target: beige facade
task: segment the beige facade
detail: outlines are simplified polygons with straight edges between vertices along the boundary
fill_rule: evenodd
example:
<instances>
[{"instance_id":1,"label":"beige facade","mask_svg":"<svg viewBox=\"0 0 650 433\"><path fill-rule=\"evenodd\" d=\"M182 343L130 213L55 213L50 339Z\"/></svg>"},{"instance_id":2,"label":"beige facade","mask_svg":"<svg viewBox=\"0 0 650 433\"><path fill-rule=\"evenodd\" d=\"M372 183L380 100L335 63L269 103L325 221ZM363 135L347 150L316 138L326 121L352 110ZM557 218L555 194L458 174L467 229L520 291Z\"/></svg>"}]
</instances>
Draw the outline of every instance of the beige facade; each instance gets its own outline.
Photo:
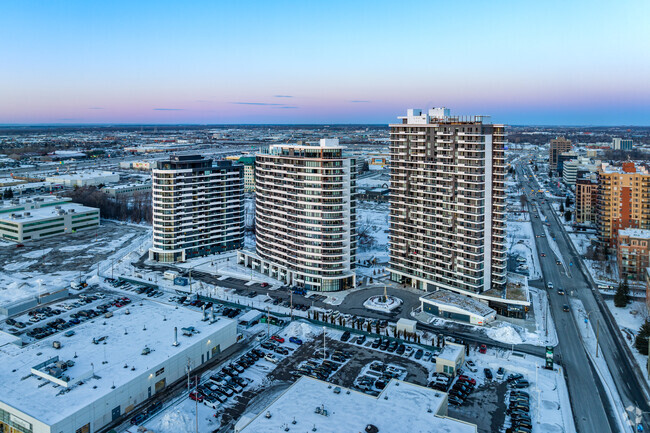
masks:
<instances>
[{"instance_id":1,"label":"beige facade","mask_svg":"<svg viewBox=\"0 0 650 433\"><path fill-rule=\"evenodd\" d=\"M650 174L645 167L637 166L632 162L625 162L619 167L603 164L598 168L598 206L597 223L599 242L610 247L616 246L617 242L618 231L630 228L650 229Z\"/></svg>"},{"instance_id":2,"label":"beige facade","mask_svg":"<svg viewBox=\"0 0 650 433\"><path fill-rule=\"evenodd\" d=\"M575 221L578 223L590 223L595 224L597 215L598 183L589 179L579 179L576 183L576 204Z\"/></svg>"},{"instance_id":3,"label":"beige facade","mask_svg":"<svg viewBox=\"0 0 650 433\"><path fill-rule=\"evenodd\" d=\"M617 256L617 261L620 278L639 281L644 281L646 268L650 265L650 230L630 229L618 231Z\"/></svg>"},{"instance_id":4,"label":"beige facade","mask_svg":"<svg viewBox=\"0 0 650 433\"><path fill-rule=\"evenodd\" d=\"M402 123L390 125L391 176L390 197L390 267L391 279L424 290L445 289L468 295L476 295L491 289L502 290L506 284L505 199L504 126L493 124L484 116L450 117L448 109L431 109L427 115L420 110L409 110L407 117L401 117Z\"/></svg>"},{"instance_id":5,"label":"beige facade","mask_svg":"<svg viewBox=\"0 0 650 433\"><path fill-rule=\"evenodd\" d=\"M572 149L572 145L571 141L566 139L563 137L558 137L550 141L549 154L549 168L555 172L558 168L558 161L559 155L563 153L568 152Z\"/></svg>"}]
</instances>

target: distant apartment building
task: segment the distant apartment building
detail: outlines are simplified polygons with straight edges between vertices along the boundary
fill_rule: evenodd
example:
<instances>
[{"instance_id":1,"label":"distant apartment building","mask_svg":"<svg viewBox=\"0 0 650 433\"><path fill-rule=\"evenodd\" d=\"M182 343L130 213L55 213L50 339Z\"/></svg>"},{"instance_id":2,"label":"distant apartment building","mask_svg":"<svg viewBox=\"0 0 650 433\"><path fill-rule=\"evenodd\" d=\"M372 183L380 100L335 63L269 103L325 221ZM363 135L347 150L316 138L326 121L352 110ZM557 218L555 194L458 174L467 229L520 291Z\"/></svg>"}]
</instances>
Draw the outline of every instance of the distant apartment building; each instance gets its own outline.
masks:
<instances>
[{"instance_id":1,"label":"distant apartment building","mask_svg":"<svg viewBox=\"0 0 650 433\"><path fill-rule=\"evenodd\" d=\"M420 110L408 110L407 116L399 118L402 122L390 125L391 179L390 192L390 267L391 279L427 291L443 289L474 296L492 290L500 295L506 286L505 178L506 168L504 157L504 125L492 124L488 116L451 117L448 109L438 108L425 113Z\"/></svg>"},{"instance_id":2,"label":"distant apartment building","mask_svg":"<svg viewBox=\"0 0 650 433\"><path fill-rule=\"evenodd\" d=\"M633 146L633 140L631 139L617 138L613 138L612 141L612 149L617 150L632 150Z\"/></svg>"},{"instance_id":3,"label":"distant apartment building","mask_svg":"<svg viewBox=\"0 0 650 433\"><path fill-rule=\"evenodd\" d=\"M601 244L613 247L617 244L618 231L630 228L650 229L650 174L645 167L637 166L632 162L625 162L619 167L604 163L598 168L598 210L597 225L599 240Z\"/></svg>"},{"instance_id":4,"label":"distant apartment building","mask_svg":"<svg viewBox=\"0 0 650 433\"><path fill-rule=\"evenodd\" d=\"M626 279L640 281L645 281L646 268L650 265L650 230L632 229L619 230L618 236L617 251L617 260L619 275L620 279Z\"/></svg>"},{"instance_id":5,"label":"distant apartment building","mask_svg":"<svg viewBox=\"0 0 650 433\"><path fill-rule=\"evenodd\" d=\"M598 188L598 180L587 177L576 180L576 186L575 195L576 199L575 212L575 222L578 223L583 224L587 223L596 224L597 218Z\"/></svg>"},{"instance_id":6,"label":"distant apartment building","mask_svg":"<svg viewBox=\"0 0 650 433\"><path fill-rule=\"evenodd\" d=\"M558 137L550 141L549 154L549 168L554 171L558 171L558 159L559 155L565 152L569 152L572 148L572 144L570 140L568 140L563 137Z\"/></svg>"},{"instance_id":7,"label":"distant apartment building","mask_svg":"<svg viewBox=\"0 0 650 433\"><path fill-rule=\"evenodd\" d=\"M562 179L563 183L571 188L575 188L577 180L591 173L595 173L599 166L588 158L582 157L577 157L573 159L563 162Z\"/></svg>"},{"instance_id":8,"label":"distant apartment building","mask_svg":"<svg viewBox=\"0 0 650 433\"><path fill-rule=\"evenodd\" d=\"M336 139L321 139L318 144L279 144L270 146L256 155L255 172L256 205L255 212L256 252L239 251L237 262L285 283L317 291L337 291L355 287L356 235L356 160L343 155L344 149Z\"/></svg>"},{"instance_id":9,"label":"distant apartment building","mask_svg":"<svg viewBox=\"0 0 650 433\"><path fill-rule=\"evenodd\" d=\"M156 161L152 170L153 222L153 246L149 252L149 259L162 262L180 262L194 257L208 255L241 248L243 244L244 231L243 178L243 167L228 161L214 162L199 155L171 156L168 160Z\"/></svg>"},{"instance_id":10,"label":"distant apartment building","mask_svg":"<svg viewBox=\"0 0 650 433\"><path fill-rule=\"evenodd\" d=\"M18 242L23 242L48 237L74 233L78 231L94 228L100 226L100 214L99 209L66 202L57 202L53 200L44 206L42 201L38 207L17 206L27 210L7 212L0 213L0 235L2 239Z\"/></svg>"},{"instance_id":11,"label":"distant apartment building","mask_svg":"<svg viewBox=\"0 0 650 433\"><path fill-rule=\"evenodd\" d=\"M229 156L225 158L227 160L236 161L244 166L244 192L251 192L255 190L254 172L255 170L255 156L243 155L245 156Z\"/></svg>"}]
</instances>

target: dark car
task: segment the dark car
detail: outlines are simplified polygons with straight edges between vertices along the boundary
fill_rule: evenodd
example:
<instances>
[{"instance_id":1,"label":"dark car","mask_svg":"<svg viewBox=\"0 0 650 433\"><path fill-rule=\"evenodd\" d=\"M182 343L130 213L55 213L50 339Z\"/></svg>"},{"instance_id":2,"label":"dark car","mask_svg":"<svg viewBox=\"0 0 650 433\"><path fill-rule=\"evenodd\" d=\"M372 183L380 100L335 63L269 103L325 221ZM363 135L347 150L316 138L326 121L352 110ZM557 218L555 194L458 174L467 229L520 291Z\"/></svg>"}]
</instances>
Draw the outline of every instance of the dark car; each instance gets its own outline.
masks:
<instances>
[{"instance_id":1,"label":"dark car","mask_svg":"<svg viewBox=\"0 0 650 433\"><path fill-rule=\"evenodd\" d=\"M396 354L399 355L403 355L405 351L406 347L404 344L400 344L397 348L396 350Z\"/></svg>"},{"instance_id":2,"label":"dark car","mask_svg":"<svg viewBox=\"0 0 650 433\"><path fill-rule=\"evenodd\" d=\"M570 309L569 305L565 304L563 307L563 311L565 312L569 312L570 310Z\"/></svg>"},{"instance_id":3,"label":"dark car","mask_svg":"<svg viewBox=\"0 0 650 433\"><path fill-rule=\"evenodd\" d=\"M146 415L142 413L131 418L130 423L133 425L138 425L140 424L147 419L147 415Z\"/></svg>"},{"instance_id":4,"label":"dark car","mask_svg":"<svg viewBox=\"0 0 650 433\"><path fill-rule=\"evenodd\" d=\"M378 338L374 340L371 346L373 348L379 348L381 344L382 343L381 338Z\"/></svg>"},{"instance_id":5,"label":"dark car","mask_svg":"<svg viewBox=\"0 0 650 433\"><path fill-rule=\"evenodd\" d=\"M345 342L349 340L351 335L349 331L345 331L342 335L341 337L341 341Z\"/></svg>"},{"instance_id":6,"label":"dark car","mask_svg":"<svg viewBox=\"0 0 650 433\"><path fill-rule=\"evenodd\" d=\"M360 345L365 343L366 339L367 339L365 335L361 335L363 336L358 337L355 343Z\"/></svg>"},{"instance_id":7,"label":"dark car","mask_svg":"<svg viewBox=\"0 0 650 433\"><path fill-rule=\"evenodd\" d=\"M418 349L415 353L414 358L417 360L421 359L424 353L422 349Z\"/></svg>"},{"instance_id":8,"label":"dark car","mask_svg":"<svg viewBox=\"0 0 650 433\"><path fill-rule=\"evenodd\" d=\"M522 374L518 374L519 373L515 374L510 374L507 379L508 382L513 382L520 379L523 379L524 376Z\"/></svg>"},{"instance_id":9,"label":"dark car","mask_svg":"<svg viewBox=\"0 0 650 433\"><path fill-rule=\"evenodd\" d=\"M484 374L487 380L491 380L493 379L493 375L491 369L487 368L484 369Z\"/></svg>"}]
</instances>

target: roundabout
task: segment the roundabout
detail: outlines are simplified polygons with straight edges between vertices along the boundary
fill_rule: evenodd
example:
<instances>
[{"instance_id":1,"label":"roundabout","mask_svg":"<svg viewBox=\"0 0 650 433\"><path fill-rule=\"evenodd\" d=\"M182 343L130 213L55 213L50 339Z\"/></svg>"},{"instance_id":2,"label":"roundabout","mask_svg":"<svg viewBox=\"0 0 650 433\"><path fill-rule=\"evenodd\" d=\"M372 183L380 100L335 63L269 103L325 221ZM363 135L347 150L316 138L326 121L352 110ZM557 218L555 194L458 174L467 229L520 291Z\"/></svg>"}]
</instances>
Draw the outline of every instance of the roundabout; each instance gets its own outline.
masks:
<instances>
[{"instance_id":1,"label":"roundabout","mask_svg":"<svg viewBox=\"0 0 650 433\"><path fill-rule=\"evenodd\" d=\"M394 296L387 295L385 287L384 295L378 295L372 296L366 300L362 305L366 308L372 310L384 312L391 312L395 309L399 307L403 302L401 299Z\"/></svg>"}]
</instances>

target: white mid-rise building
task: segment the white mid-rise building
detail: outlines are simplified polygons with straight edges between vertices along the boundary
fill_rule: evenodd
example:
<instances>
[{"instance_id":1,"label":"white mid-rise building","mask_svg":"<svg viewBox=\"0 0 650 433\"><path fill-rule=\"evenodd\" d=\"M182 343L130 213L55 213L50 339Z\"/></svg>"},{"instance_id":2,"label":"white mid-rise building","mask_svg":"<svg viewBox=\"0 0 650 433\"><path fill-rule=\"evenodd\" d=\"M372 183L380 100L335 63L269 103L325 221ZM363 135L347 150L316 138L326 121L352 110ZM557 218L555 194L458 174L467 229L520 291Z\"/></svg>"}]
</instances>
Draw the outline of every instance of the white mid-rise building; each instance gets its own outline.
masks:
<instances>
[{"instance_id":1,"label":"white mid-rise building","mask_svg":"<svg viewBox=\"0 0 650 433\"><path fill-rule=\"evenodd\" d=\"M256 155L255 168L256 207L255 211L256 243L256 253L241 251L238 258L239 263L284 282L311 290L328 291L342 290L355 287L356 225L356 161L343 155L343 148L336 139L322 139L318 144L274 145Z\"/></svg>"},{"instance_id":2,"label":"white mid-rise building","mask_svg":"<svg viewBox=\"0 0 650 433\"><path fill-rule=\"evenodd\" d=\"M69 187L79 187L104 185L119 182L120 177L118 173L105 171L97 171L92 170L88 171L85 171L73 173L60 174L46 177L45 180L52 183L59 184Z\"/></svg>"},{"instance_id":3,"label":"white mid-rise building","mask_svg":"<svg viewBox=\"0 0 650 433\"><path fill-rule=\"evenodd\" d=\"M391 178L390 193L390 270L392 280L409 284L416 288L429 291L444 289L472 296L493 290L499 295L506 287L505 192L504 126L495 124L486 116L451 117L448 109L432 109L427 113L420 110L409 110L407 116L400 118L400 123L390 125Z\"/></svg>"},{"instance_id":4,"label":"white mid-rise building","mask_svg":"<svg viewBox=\"0 0 650 433\"><path fill-rule=\"evenodd\" d=\"M172 156L167 160L157 161L152 170L153 221L153 245L149 253L150 259L162 262L180 262L194 257L207 255L242 248L244 235L243 172L242 165L235 165L230 161L217 161L214 165L212 159L205 159L199 155Z\"/></svg>"}]
</instances>

